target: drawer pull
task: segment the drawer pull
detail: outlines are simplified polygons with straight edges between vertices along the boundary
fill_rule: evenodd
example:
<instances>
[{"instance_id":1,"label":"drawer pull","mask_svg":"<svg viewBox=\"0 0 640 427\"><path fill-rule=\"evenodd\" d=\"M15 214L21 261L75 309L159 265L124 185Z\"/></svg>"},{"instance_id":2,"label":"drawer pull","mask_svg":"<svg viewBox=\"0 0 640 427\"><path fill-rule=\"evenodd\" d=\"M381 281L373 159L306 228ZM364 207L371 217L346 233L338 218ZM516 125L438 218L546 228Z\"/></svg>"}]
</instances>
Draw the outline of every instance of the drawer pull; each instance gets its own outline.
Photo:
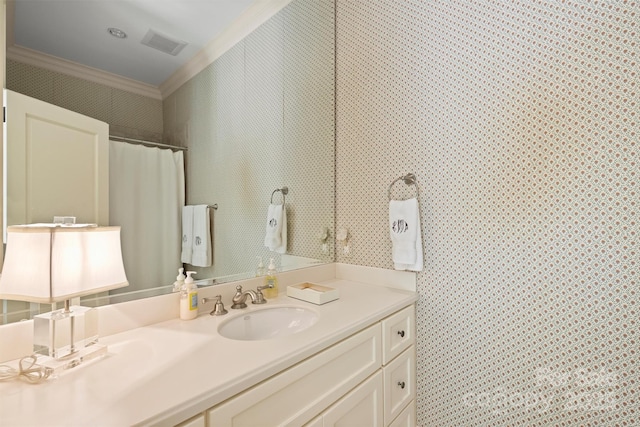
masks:
<instances>
[{"instance_id":1,"label":"drawer pull","mask_svg":"<svg viewBox=\"0 0 640 427\"><path fill-rule=\"evenodd\" d=\"M405 387L405 382L400 382L400 381L396 384L402 389L406 388Z\"/></svg>"},{"instance_id":2,"label":"drawer pull","mask_svg":"<svg viewBox=\"0 0 640 427\"><path fill-rule=\"evenodd\" d=\"M403 330L401 331L397 331L397 334L401 336L400 337L404 338L403 337L405 336L405 332Z\"/></svg>"}]
</instances>

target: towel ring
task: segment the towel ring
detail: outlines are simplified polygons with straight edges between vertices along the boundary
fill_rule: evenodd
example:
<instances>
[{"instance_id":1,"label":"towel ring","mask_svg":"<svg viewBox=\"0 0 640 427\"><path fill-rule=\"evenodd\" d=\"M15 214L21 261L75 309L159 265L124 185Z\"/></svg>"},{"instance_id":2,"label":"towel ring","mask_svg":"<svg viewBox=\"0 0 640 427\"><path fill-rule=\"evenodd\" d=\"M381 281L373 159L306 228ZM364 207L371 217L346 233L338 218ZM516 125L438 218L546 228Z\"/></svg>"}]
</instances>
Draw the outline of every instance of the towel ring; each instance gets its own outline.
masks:
<instances>
[{"instance_id":1,"label":"towel ring","mask_svg":"<svg viewBox=\"0 0 640 427\"><path fill-rule=\"evenodd\" d=\"M401 180L403 180L406 185L411 185L415 186L416 194L416 199L420 198L419 197L419 192L417 184L415 175L412 173L410 173L395 179L389 186L388 191L388 196L389 200L393 200L391 198L391 192L393 185L397 182Z\"/></svg>"},{"instance_id":2,"label":"towel ring","mask_svg":"<svg viewBox=\"0 0 640 427\"><path fill-rule=\"evenodd\" d=\"M281 192L282 194L283 199L282 204L283 206L285 203L285 195L288 194L288 187L284 186L282 188L276 189L272 192L270 203L273 204L273 197L276 192Z\"/></svg>"}]
</instances>

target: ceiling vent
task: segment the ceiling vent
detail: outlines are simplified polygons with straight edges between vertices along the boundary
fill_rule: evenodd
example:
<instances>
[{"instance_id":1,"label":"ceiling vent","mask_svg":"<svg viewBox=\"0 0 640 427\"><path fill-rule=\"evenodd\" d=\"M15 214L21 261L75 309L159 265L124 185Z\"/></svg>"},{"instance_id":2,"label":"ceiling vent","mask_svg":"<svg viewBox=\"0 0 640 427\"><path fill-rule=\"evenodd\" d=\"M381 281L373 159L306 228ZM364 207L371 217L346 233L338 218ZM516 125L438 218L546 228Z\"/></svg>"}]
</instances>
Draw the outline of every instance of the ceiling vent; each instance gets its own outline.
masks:
<instances>
[{"instance_id":1,"label":"ceiling vent","mask_svg":"<svg viewBox=\"0 0 640 427\"><path fill-rule=\"evenodd\" d=\"M172 39L153 30L149 28L149 30L141 42L143 44L158 50L165 53L175 56L188 44L182 41Z\"/></svg>"}]
</instances>

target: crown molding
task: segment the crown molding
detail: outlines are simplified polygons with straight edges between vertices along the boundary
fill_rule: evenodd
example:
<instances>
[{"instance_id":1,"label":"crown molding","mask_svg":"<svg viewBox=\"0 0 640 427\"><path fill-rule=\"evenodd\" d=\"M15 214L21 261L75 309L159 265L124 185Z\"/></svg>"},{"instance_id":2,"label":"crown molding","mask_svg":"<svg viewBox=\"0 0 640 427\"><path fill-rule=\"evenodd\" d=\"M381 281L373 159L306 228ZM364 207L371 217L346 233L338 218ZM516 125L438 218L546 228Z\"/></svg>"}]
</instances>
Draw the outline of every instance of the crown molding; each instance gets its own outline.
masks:
<instances>
[{"instance_id":1,"label":"crown molding","mask_svg":"<svg viewBox=\"0 0 640 427\"><path fill-rule=\"evenodd\" d=\"M12 60L46 69L108 86L155 99L162 100L161 93L157 87L110 73L53 56L49 55L33 50L14 45L6 48L6 58Z\"/></svg>"},{"instance_id":2,"label":"crown molding","mask_svg":"<svg viewBox=\"0 0 640 427\"><path fill-rule=\"evenodd\" d=\"M168 96L231 48L289 4L293 0L257 0L250 6L229 26L218 36L207 44L204 48L160 85L159 89L163 99Z\"/></svg>"},{"instance_id":3,"label":"crown molding","mask_svg":"<svg viewBox=\"0 0 640 427\"><path fill-rule=\"evenodd\" d=\"M246 9L237 19L218 36L210 42L188 62L174 73L158 87L120 76L19 46L13 44L12 32L8 32L12 36L7 38L6 58L19 62L39 67L108 86L155 99L163 100L213 62L265 22L287 6L293 0L257 0ZM10 28L13 24L13 0L8 0L7 5L7 24Z\"/></svg>"},{"instance_id":4,"label":"crown molding","mask_svg":"<svg viewBox=\"0 0 640 427\"><path fill-rule=\"evenodd\" d=\"M61 73L118 89L155 99L162 100L158 87L150 85L70 61L19 46L14 44L14 34L15 0L6 0L6 13L5 17L6 25L6 59L10 59L15 61Z\"/></svg>"}]
</instances>

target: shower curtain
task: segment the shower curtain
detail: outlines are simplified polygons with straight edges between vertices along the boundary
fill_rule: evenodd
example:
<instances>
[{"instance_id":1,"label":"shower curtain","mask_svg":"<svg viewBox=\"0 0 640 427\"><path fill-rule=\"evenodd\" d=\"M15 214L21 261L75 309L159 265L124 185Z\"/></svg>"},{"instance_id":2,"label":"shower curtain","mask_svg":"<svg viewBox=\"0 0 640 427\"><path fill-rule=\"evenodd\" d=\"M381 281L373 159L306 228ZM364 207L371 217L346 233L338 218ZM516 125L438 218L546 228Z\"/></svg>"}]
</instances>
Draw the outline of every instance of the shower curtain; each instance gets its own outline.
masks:
<instances>
[{"instance_id":1,"label":"shower curtain","mask_svg":"<svg viewBox=\"0 0 640 427\"><path fill-rule=\"evenodd\" d=\"M181 246L181 209L185 201L185 185L183 152L174 152L168 149L149 148L144 146L110 140L109 175L110 225L121 225L121 238L125 271L130 285L118 291L127 293L172 284L176 277L178 268L182 267L180 256Z\"/></svg>"}]
</instances>

